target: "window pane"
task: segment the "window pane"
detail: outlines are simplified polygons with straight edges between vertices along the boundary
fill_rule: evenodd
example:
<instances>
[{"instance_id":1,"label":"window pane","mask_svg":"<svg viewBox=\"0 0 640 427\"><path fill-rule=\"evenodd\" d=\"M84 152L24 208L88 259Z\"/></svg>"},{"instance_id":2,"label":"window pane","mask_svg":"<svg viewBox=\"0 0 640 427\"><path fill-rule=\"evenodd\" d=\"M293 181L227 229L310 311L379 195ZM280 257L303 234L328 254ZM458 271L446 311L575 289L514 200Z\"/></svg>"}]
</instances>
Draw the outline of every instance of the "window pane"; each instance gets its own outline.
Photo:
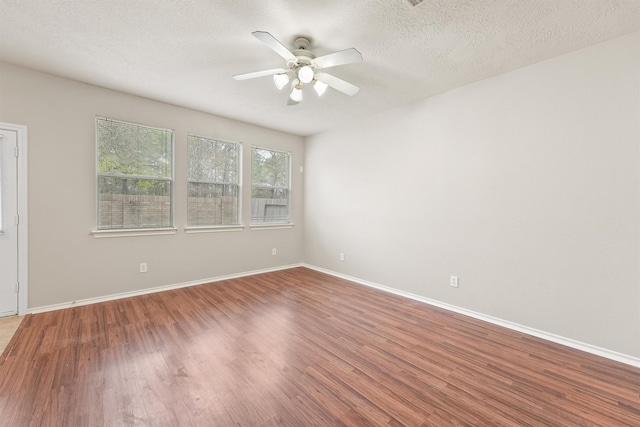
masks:
<instances>
[{"instance_id":1,"label":"window pane","mask_svg":"<svg viewBox=\"0 0 640 427\"><path fill-rule=\"evenodd\" d=\"M251 217L252 224L271 223L290 223L290 154L288 153L253 147L252 152L252 212Z\"/></svg>"},{"instance_id":2,"label":"window pane","mask_svg":"<svg viewBox=\"0 0 640 427\"><path fill-rule=\"evenodd\" d=\"M124 174L148 177L171 178L172 174L172 135L171 131L105 119L97 119L98 152L98 173Z\"/></svg>"},{"instance_id":3,"label":"window pane","mask_svg":"<svg viewBox=\"0 0 640 427\"><path fill-rule=\"evenodd\" d=\"M252 184L255 186L267 186L285 188L289 188L289 153L269 150L254 147L252 155Z\"/></svg>"},{"instance_id":4,"label":"window pane","mask_svg":"<svg viewBox=\"0 0 640 427\"><path fill-rule=\"evenodd\" d=\"M188 179L187 226L202 226L235 225L239 224L240 202L240 156L241 148L240 143L221 141L189 134L188 139Z\"/></svg>"},{"instance_id":5,"label":"window pane","mask_svg":"<svg viewBox=\"0 0 640 427\"><path fill-rule=\"evenodd\" d=\"M219 141L192 135L189 135L188 141L189 153L189 181L208 182L227 183L238 184L239 143Z\"/></svg>"},{"instance_id":6,"label":"window pane","mask_svg":"<svg viewBox=\"0 0 640 427\"><path fill-rule=\"evenodd\" d=\"M273 189L253 188L252 195L252 223L284 223L289 222L290 218L289 209L289 191L286 189Z\"/></svg>"},{"instance_id":7,"label":"window pane","mask_svg":"<svg viewBox=\"0 0 640 427\"><path fill-rule=\"evenodd\" d=\"M188 226L231 225L238 224L238 216L239 186L230 184L196 183L190 182L188 185Z\"/></svg>"},{"instance_id":8,"label":"window pane","mask_svg":"<svg viewBox=\"0 0 640 427\"><path fill-rule=\"evenodd\" d=\"M103 176L98 176L99 201L98 199L99 208L98 229L158 228L171 226L171 182L167 180L137 179Z\"/></svg>"}]
</instances>

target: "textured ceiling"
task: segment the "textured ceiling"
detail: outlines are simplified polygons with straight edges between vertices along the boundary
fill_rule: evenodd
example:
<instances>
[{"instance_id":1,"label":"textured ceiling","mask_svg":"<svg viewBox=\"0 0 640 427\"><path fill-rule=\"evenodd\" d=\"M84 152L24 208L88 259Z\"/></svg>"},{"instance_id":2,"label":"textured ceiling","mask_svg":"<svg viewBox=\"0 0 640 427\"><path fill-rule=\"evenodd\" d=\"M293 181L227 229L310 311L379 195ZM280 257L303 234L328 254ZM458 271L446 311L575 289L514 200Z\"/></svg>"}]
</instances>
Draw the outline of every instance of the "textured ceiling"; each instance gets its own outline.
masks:
<instances>
[{"instance_id":1,"label":"textured ceiling","mask_svg":"<svg viewBox=\"0 0 640 427\"><path fill-rule=\"evenodd\" d=\"M379 112L622 35L640 30L640 0L424 0L413 7L408 0L181 0L75 0L0 0L0 60L61 76L300 135L310 135ZM286 106L288 93L276 89L270 77L235 82L231 75L285 66L285 61L250 34L255 30L268 31L291 50L296 36L304 35L311 39L310 49L318 56L355 46L362 54L365 62L337 67L331 73L362 88L354 98L330 89L320 98L307 87L301 105Z\"/></svg>"}]
</instances>

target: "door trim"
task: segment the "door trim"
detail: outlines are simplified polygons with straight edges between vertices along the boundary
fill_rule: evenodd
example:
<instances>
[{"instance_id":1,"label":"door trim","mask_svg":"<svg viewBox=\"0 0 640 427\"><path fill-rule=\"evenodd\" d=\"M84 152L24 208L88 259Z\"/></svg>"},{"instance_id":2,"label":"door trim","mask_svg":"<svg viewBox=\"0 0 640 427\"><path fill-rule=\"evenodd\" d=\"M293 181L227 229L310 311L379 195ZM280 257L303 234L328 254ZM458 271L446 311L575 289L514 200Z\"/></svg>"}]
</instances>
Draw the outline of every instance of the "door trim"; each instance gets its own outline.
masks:
<instances>
[{"instance_id":1,"label":"door trim","mask_svg":"<svg viewBox=\"0 0 640 427\"><path fill-rule=\"evenodd\" d=\"M18 217L19 215L18 230L18 280L19 284L18 299L18 315L23 315L27 314L28 308L28 220L27 177L27 126L0 122L0 128L16 132L17 136L18 156L17 169Z\"/></svg>"}]
</instances>

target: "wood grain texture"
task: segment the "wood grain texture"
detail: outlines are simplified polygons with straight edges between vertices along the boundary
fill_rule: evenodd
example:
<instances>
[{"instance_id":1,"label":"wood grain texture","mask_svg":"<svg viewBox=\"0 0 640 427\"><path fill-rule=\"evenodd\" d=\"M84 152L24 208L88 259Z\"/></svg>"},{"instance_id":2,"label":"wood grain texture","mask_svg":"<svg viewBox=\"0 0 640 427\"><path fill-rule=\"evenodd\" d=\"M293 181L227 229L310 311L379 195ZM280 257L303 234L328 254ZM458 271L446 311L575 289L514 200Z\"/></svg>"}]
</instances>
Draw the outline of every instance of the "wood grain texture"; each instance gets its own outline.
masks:
<instances>
[{"instance_id":1,"label":"wood grain texture","mask_svg":"<svg viewBox=\"0 0 640 427\"><path fill-rule=\"evenodd\" d=\"M435 426L458 425L489 426L640 426L640 369L571 349L510 330L303 268L294 269L35 315L27 315L0 360L0 425L22 426Z\"/></svg>"}]
</instances>

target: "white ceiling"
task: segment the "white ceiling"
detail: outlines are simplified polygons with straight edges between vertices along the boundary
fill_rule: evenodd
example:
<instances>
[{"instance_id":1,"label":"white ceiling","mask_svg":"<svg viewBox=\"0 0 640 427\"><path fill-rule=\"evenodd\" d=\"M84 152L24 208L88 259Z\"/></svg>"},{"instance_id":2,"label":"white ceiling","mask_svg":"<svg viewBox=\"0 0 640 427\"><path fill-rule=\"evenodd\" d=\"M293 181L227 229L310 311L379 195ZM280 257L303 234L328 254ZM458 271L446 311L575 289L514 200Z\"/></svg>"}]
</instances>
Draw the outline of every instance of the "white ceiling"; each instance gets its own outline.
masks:
<instances>
[{"instance_id":1,"label":"white ceiling","mask_svg":"<svg viewBox=\"0 0 640 427\"><path fill-rule=\"evenodd\" d=\"M93 84L305 136L398 106L622 35L640 30L640 0L425 0L413 8L408 0L173 0L0 0L0 57L2 61ZM250 34L255 30L268 31L290 50L297 35L311 38L310 49L318 56L355 46L362 54L365 62L337 67L331 73L362 88L354 98L330 89L320 99L311 88L305 88L303 102L296 106L286 106L288 93L276 89L270 76L246 81L234 81L231 75L285 66L284 60Z\"/></svg>"}]
</instances>

